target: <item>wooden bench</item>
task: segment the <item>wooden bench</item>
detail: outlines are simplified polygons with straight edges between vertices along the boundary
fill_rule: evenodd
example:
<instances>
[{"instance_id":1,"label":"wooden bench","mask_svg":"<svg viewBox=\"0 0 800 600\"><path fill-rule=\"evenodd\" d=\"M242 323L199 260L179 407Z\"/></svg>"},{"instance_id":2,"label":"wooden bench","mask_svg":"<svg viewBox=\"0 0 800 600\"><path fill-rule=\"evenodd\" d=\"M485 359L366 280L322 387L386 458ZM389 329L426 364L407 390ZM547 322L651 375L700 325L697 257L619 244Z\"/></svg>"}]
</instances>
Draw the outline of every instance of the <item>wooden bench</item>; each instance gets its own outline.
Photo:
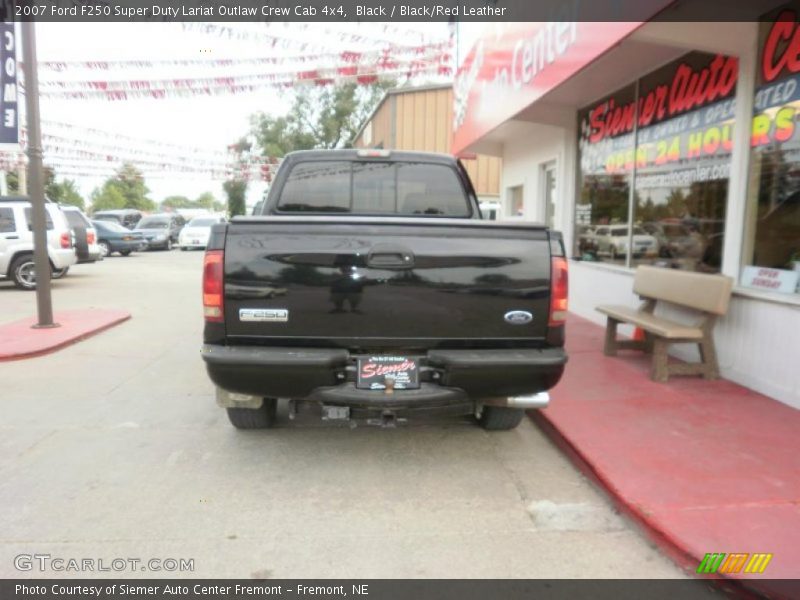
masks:
<instances>
[{"instance_id":1,"label":"wooden bench","mask_svg":"<svg viewBox=\"0 0 800 600\"><path fill-rule=\"evenodd\" d=\"M644 301L638 309L625 306L598 306L596 310L608 316L604 352L608 356L615 356L618 349L637 349L653 354L651 376L654 381L666 382L670 374L683 375L702 375L707 379L719 378L719 370L713 337L713 328L717 317L727 313L733 282L729 277L647 266L641 266L636 269L633 291ZM668 363L668 346L674 343L698 343L701 360L697 363ZM698 313L697 323L688 325L679 323L655 314L656 306L662 302L690 309ZM617 340L617 328L620 323L629 323L644 331L644 340Z\"/></svg>"}]
</instances>

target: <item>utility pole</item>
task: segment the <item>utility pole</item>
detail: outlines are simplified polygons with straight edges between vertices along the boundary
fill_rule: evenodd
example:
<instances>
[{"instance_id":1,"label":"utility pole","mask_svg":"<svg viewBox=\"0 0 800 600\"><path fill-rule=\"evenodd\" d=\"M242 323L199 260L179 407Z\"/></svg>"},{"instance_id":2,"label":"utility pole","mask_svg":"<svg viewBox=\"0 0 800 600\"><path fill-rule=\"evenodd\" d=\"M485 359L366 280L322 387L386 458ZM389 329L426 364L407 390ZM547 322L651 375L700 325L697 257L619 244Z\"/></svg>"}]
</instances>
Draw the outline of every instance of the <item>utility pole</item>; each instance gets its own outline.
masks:
<instances>
[{"instance_id":1,"label":"utility pole","mask_svg":"<svg viewBox=\"0 0 800 600\"><path fill-rule=\"evenodd\" d=\"M36 278L36 293L38 322L33 328L49 328L58 326L53 320L51 289L51 276L48 252L42 156L42 148L39 104L35 25L32 21L21 22L23 49L28 138L27 142L28 168L28 187L32 211L34 246L34 258Z\"/></svg>"}]
</instances>

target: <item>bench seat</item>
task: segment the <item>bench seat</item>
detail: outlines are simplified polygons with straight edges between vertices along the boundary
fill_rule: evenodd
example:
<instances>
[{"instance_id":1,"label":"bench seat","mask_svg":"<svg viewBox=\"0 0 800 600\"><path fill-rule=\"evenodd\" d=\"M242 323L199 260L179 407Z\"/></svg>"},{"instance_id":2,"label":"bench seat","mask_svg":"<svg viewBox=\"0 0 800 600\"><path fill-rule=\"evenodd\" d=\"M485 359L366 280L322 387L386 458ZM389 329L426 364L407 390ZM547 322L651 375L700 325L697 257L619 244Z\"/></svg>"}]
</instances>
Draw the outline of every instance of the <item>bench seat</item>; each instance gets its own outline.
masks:
<instances>
[{"instance_id":1,"label":"bench seat","mask_svg":"<svg viewBox=\"0 0 800 600\"><path fill-rule=\"evenodd\" d=\"M702 328L689 326L671 321L647 312L626 306L616 305L605 305L597 307L598 311L614 319L631 324L660 337L671 339L684 339L689 340L702 339L703 333Z\"/></svg>"},{"instance_id":2,"label":"bench seat","mask_svg":"<svg viewBox=\"0 0 800 600\"><path fill-rule=\"evenodd\" d=\"M642 265L637 268L634 279L633 291L643 302L639 308L615 305L598 306L597 310L607 316L607 323L604 350L605 355L614 357L619 349L640 350L652 354L651 376L654 381L666 382L671 374L700 375L710 380L720 376L713 336L713 329L716 318L727 312L732 289L733 280L729 277ZM701 361L693 363L677 363L668 361L668 348L670 344L687 343L697 344ZM694 324L681 324L656 315L656 308L660 303L677 306L698 314L698 321ZM624 322L640 329L645 335L631 340L617 340L617 328Z\"/></svg>"}]
</instances>

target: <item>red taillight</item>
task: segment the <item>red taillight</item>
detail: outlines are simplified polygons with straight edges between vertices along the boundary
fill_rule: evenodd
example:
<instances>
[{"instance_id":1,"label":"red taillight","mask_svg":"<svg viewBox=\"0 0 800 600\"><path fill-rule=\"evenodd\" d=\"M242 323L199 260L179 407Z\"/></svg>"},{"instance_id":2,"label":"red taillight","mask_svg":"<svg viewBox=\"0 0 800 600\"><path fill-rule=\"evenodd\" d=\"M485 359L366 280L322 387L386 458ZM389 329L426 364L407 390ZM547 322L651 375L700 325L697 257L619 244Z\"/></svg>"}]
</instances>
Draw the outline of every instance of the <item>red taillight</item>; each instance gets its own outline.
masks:
<instances>
[{"instance_id":1,"label":"red taillight","mask_svg":"<svg viewBox=\"0 0 800 600\"><path fill-rule=\"evenodd\" d=\"M95 233L92 231L87 231L86 233L87 245L91 245L95 243L96 239Z\"/></svg>"},{"instance_id":2,"label":"red taillight","mask_svg":"<svg viewBox=\"0 0 800 600\"><path fill-rule=\"evenodd\" d=\"M65 232L60 235L60 247L63 249L68 249L72 247L72 240L70 232Z\"/></svg>"},{"instance_id":3,"label":"red taillight","mask_svg":"<svg viewBox=\"0 0 800 600\"><path fill-rule=\"evenodd\" d=\"M550 308L548 326L560 326L565 323L568 309L568 264L565 257L553 257L551 260L551 289Z\"/></svg>"},{"instance_id":4,"label":"red taillight","mask_svg":"<svg viewBox=\"0 0 800 600\"><path fill-rule=\"evenodd\" d=\"M222 250L210 250L205 253L203 275L203 298L204 314L206 321L219 322L223 322L223 308L224 286L223 280L224 254Z\"/></svg>"}]
</instances>

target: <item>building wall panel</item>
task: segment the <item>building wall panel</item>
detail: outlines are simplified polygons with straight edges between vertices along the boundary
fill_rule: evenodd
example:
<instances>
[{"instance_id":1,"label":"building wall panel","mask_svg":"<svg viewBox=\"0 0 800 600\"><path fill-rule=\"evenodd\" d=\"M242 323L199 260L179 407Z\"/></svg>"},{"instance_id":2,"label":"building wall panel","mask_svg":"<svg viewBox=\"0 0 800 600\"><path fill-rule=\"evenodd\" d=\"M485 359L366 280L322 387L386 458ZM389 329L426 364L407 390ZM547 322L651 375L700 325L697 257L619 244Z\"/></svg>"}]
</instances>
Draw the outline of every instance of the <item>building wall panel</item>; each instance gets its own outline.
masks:
<instances>
[{"instance_id":1,"label":"building wall panel","mask_svg":"<svg viewBox=\"0 0 800 600\"><path fill-rule=\"evenodd\" d=\"M453 97L451 88L422 90L391 94L386 98L372 117L371 132L371 141L365 141L363 131L355 143L355 147L382 147L388 149L450 153L452 139ZM475 159L462 160L477 192L482 197L499 197L501 158L480 155Z\"/></svg>"}]
</instances>

